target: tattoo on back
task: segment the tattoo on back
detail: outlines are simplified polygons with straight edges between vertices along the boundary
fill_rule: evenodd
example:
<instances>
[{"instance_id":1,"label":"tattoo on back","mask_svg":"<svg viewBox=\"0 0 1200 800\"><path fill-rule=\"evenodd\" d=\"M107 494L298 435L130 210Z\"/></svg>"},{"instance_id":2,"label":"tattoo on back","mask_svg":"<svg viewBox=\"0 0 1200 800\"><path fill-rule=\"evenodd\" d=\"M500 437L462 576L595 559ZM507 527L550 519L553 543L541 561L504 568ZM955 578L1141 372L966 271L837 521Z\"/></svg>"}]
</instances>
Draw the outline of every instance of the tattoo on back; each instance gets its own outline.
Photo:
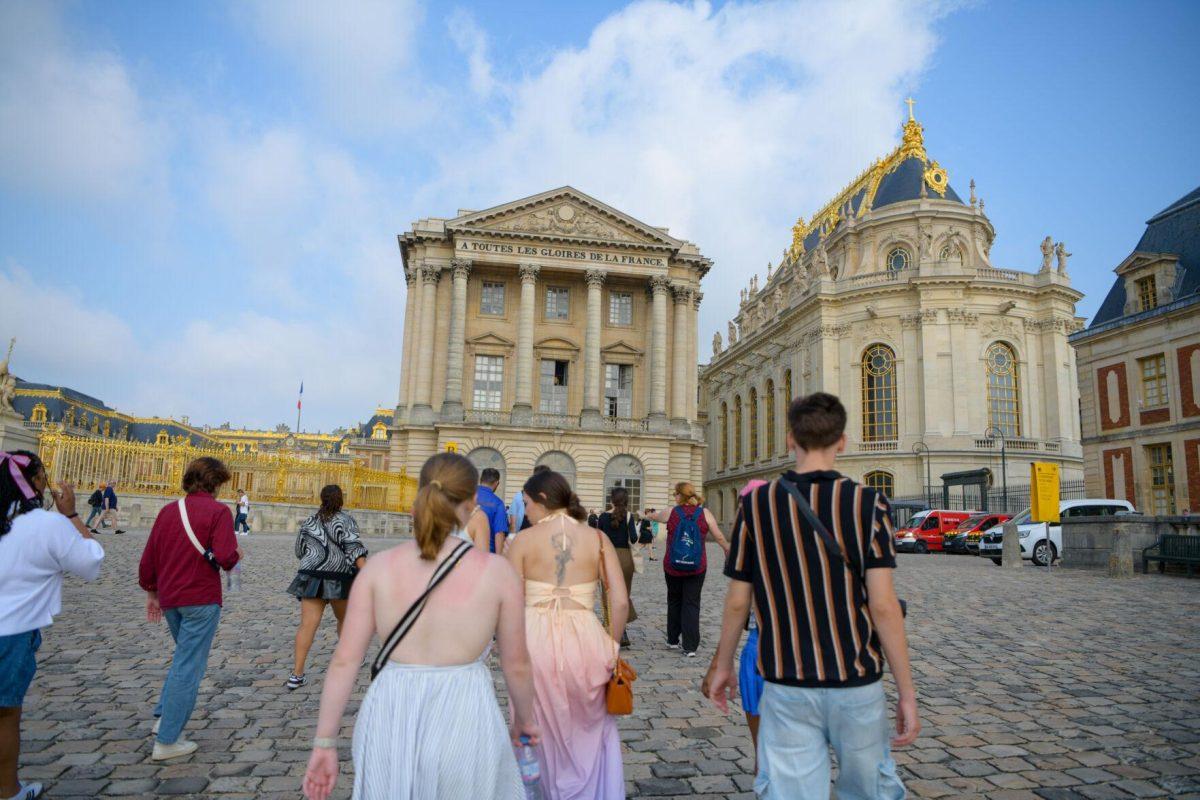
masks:
<instances>
[{"instance_id":1,"label":"tattoo on back","mask_svg":"<svg viewBox=\"0 0 1200 800\"><path fill-rule=\"evenodd\" d=\"M563 544L564 546L556 550L555 558L556 562L556 578L558 586L564 586L566 567L573 559L573 544L568 537L564 537Z\"/></svg>"}]
</instances>

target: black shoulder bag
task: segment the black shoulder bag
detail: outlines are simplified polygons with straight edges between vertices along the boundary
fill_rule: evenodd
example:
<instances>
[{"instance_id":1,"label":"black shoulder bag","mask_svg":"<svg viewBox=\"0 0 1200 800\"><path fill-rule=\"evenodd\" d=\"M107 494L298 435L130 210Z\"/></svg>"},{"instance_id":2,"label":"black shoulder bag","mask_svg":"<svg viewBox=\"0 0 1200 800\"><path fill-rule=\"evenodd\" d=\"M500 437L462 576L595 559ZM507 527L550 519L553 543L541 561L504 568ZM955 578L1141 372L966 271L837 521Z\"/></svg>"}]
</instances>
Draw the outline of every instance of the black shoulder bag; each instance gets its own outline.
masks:
<instances>
[{"instance_id":1,"label":"black shoulder bag","mask_svg":"<svg viewBox=\"0 0 1200 800\"><path fill-rule=\"evenodd\" d=\"M423 592L401 618L384 642L379 652L372 663L371 680L373 680L386 664L392 653L411 628L422 612L431 593L447 576L472 546L470 542L462 541L436 568Z\"/></svg>"},{"instance_id":2,"label":"black shoulder bag","mask_svg":"<svg viewBox=\"0 0 1200 800\"><path fill-rule=\"evenodd\" d=\"M778 480L779 484L795 501L804 518L822 540L827 551L834 560L843 562L853 577L859 581L864 598L868 595L864 576L859 574L845 556L840 545L823 524L797 486L786 477L780 476ZM907 617L907 605L905 600L899 599L902 614Z\"/></svg>"}]
</instances>

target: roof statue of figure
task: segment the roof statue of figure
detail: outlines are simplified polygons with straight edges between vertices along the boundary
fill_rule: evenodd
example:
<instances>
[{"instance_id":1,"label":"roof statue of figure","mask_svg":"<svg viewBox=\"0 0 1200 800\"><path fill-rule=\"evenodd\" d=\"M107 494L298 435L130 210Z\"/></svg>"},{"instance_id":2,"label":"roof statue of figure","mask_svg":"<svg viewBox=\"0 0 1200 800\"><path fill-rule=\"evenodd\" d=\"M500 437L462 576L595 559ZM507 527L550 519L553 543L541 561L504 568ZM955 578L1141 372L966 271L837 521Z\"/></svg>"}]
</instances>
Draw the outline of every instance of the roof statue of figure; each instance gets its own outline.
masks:
<instances>
[{"instance_id":1,"label":"roof statue of figure","mask_svg":"<svg viewBox=\"0 0 1200 800\"><path fill-rule=\"evenodd\" d=\"M712 344L713 356L718 356L722 350L722 338L720 332L716 331L713 336Z\"/></svg>"},{"instance_id":2,"label":"roof statue of figure","mask_svg":"<svg viewBox=\"0 0 1200 800\"><path fill-rule=\"evenodd\" d=\"M1066 275L1068 258L1073 254L1066 251L1064 243L1060 241L1054 246L1054 252L1057 258L1057 269L1060 274Z\"/></svg>"},{"instance_id":3,"label":"roof statue of figure","mask_svg":"<svg viewBox=\"0 0 1200 800\"><path fill-rule=\"evenodd\" d=\"M15 345L15 336L10 341L5 359L0 364L0 413L9 412L14 412L13 401L16 390L16 378L11 373L9 366L13 349Z\"/></svg>"},{"instance_id":4,"label":"roof statue of figure","mask_svg":"<svg viewBox=\"0 0 1200 800\"><path fill-rule=\"evenodd\" d=\"M737 328L734 321L729 321L728 326L728 338L729 346L733 346L737 341Z\"/></svg>"},{"instance_id":5,"label":"roof statue of figure","mask_svg":"<svg viewBox=\"0 0 1200 800\"><path fill-rule=\"evenodd\" d=\"M1043 240L1040 246L1042 257L1041 271L1050 271L1054 250L1054 244L1051 236L1047 235Z\"/></svg>"}]
</instances>

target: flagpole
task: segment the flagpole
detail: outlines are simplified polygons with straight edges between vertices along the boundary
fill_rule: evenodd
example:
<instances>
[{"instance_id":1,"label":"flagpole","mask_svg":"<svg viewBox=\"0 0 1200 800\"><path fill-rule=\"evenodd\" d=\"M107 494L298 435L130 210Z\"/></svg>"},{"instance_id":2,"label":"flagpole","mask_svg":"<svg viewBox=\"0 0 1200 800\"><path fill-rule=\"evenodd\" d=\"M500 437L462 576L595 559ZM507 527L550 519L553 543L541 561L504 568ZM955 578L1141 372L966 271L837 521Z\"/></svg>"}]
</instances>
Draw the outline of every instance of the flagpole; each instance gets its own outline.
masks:
<instances>
[{"instance_id":1,"label":"flagpole","mask_svg":"<svg viewBox=\"0 0 1200 800\"><path fill-rule=\"evenodd\" d=\"M298 435L301 431L300 426L301 421L302 405L303 381L300 386L300 391L298 396L297 409L297 415L296 432Z\"/></svg>"}]
</instances>

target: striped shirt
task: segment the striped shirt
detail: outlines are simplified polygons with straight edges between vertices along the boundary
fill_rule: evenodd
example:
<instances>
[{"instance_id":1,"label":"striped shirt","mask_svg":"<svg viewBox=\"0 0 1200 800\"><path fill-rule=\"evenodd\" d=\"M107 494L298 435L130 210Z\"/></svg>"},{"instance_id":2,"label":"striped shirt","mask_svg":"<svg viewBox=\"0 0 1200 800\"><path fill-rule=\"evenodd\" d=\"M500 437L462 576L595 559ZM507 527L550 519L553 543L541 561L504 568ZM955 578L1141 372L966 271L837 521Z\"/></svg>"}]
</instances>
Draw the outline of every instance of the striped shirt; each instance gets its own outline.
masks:
<instances>
[{"instance_id":1,"label":"striped shirt","mask_svg":"<svg viewBox=\"0 0 1200 800\"><path fill-rule=\"evenodd\" d=\"M777 480L757 488L741 499L725 569L727 577L752 584L754 609L760 631L758 667L765 680L781 684L806 687L845 687L869 684L882 677L884 658L867 606L864 586L848 570L863 576L866 569L896 567L890 505L882 494L831 471L796 473L784 473L809 499L810 505L842 548L848 564L830 557L820 536L807 525L795 503Z\"/></svg>"}]
</instances>

